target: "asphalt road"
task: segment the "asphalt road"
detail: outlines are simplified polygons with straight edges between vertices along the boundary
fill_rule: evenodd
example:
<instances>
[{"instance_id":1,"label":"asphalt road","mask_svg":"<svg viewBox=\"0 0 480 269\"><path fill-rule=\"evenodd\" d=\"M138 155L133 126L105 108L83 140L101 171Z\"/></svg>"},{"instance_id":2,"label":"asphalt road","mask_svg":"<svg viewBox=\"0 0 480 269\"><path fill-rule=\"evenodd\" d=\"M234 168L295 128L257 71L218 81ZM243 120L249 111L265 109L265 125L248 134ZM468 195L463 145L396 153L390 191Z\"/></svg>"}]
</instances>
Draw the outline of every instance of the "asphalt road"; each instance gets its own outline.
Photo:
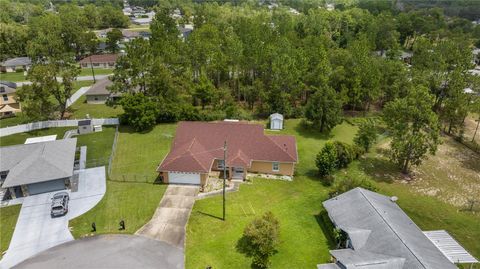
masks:
<instances>
[{"instance_id":1,"label":"asphalt road","mask_svg":"<svg viewBox=\"0 0 480 269\"><path fill-rule=\"evenodd\" d=\"M13 268L18 269L36 268L37 269L53 269L57 268L82 269L86 268L107 269L115 268L122 269L140 268L147 269L179 269L184 268L184 262L183 251L164 242L159 241L140 236L130 235L102 235L73 241L51 248L21 263Z\"/></svg>"}]
</instances>

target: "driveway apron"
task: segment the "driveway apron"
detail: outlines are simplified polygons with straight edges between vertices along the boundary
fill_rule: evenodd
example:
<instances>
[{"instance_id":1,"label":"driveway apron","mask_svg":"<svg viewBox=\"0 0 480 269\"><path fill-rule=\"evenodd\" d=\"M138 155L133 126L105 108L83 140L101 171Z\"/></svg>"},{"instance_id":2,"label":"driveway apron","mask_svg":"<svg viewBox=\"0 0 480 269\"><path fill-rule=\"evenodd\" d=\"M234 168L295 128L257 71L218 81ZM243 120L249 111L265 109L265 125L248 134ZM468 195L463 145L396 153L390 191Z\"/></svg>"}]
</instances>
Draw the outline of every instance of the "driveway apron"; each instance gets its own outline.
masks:
<instances>
[{"instance_id":1,"label":"driveway apron","mask_svg":"<svg viewBox=\"0 0 480 269\"><path fill-rule=\"evenodd\" d=\"M169 185L152 219L140 229L135 234L166 242L183 250L184 249L186 228L189 216L195 201L199 188L195 186L177 185Z\"/></svg>"}]
</instances>

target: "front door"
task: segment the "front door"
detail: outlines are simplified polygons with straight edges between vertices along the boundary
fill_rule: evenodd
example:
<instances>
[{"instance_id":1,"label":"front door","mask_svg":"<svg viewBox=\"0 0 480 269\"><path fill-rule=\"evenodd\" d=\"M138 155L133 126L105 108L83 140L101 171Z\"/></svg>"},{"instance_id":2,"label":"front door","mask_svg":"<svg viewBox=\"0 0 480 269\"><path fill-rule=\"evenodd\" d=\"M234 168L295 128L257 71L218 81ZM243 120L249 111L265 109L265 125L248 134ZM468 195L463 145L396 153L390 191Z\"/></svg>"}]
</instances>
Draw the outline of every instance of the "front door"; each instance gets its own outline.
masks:
<instances>
[{"instance_id":1,"label":"front door","mask_svg":"<svg viewBox=\"0 0 480 269\"><path fill-rule=\"evenodd\" d=\"M235 179L243 179L244 177L244 168L242 167L233 167L232 170L232 178Z\"/></svg>"}]
</instances>

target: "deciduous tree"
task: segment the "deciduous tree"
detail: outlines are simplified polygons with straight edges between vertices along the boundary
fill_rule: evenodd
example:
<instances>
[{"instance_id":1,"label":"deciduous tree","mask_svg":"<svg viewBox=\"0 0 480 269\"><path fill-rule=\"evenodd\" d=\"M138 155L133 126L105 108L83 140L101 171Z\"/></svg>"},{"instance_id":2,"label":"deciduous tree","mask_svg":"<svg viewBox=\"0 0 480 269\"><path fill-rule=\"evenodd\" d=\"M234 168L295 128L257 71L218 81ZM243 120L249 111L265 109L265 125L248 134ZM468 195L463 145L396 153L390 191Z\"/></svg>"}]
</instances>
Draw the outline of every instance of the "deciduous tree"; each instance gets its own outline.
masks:
<instances>
[{"instance_id":1,"label":"deciduous tree","mask_svg":"<svg viewBox=\"0 0 480 269\"><path fill-rule=\"evenodd\" d=\"M439 137L439 126L438 117L433 110L434 101L434 97L430 95L428 89L422 86L411 88L406 98L397 99L387 104L383 112L383 119L386 124L392 139L391 144L391 159L399 164L403 173L407 173L411 165L419 165L427 157L427 153L436 154L437 146L440 142Z\"/></svg>"}]
</instances>

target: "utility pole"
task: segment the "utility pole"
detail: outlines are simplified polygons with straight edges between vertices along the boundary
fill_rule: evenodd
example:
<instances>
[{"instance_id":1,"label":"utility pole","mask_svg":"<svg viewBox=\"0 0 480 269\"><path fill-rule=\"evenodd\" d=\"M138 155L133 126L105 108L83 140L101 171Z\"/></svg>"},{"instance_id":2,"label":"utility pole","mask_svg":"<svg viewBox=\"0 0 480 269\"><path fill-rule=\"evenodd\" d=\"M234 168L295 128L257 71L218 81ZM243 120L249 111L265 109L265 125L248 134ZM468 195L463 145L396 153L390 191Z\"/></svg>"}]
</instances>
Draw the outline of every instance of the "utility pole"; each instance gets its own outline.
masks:
<instances>
[{"instance_id":1,"label":"utility pole","mask_svg":"<svg viewBox=\"0 0 480 269\"><path fill-rule=\"evenodd\" d=\"M227 147L227 143L225 139L223 150L224 151L224 155L223 162L224 160L223 167L223 221L225 221L225 205L226 199L225 199L226 181L226 161Z\"/></svg>"},{"instance_id":2,"label":"utility pole","mask_svg":"<svg viewBox=\"0 0 480 269\"><path fill-rule=\"evenodd\" d=\"M94 75L94 70L92 62L92 55L89 56L91 66L92 74L94 83L96 83L95 74Z\"/></svg>"}]
</instances>

